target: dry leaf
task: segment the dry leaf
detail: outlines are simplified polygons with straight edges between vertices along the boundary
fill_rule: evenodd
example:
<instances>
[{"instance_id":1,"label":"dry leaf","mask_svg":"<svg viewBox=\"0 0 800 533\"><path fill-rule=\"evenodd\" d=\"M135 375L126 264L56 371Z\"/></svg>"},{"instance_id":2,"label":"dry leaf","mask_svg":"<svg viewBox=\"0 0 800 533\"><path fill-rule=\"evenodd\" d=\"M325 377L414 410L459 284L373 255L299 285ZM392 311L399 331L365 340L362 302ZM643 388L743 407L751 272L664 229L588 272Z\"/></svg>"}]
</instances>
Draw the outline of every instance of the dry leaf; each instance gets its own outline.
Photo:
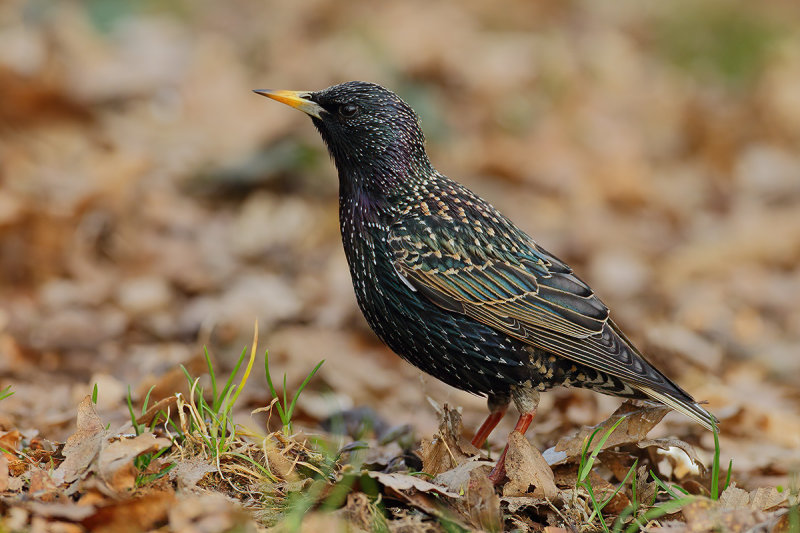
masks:
<instances>
[{"instance_id":1,"label":"dry leaf","mask_svg":"<svg viewBox=\"0 0 800 533\"><path fill-rule=\"evenodd\" d=\"M778 492L777 488L773 487L760 487L755 490L750 492L750 499L749 504L751 508L765 511L773 509L778 506L788 503L789 491Z\"/></svg>"},{"instance_id":2,"label":"dry leaf","mask_svg":"<svg viewBox=\"0 0 800 533\"><path fill-rule=\"evenodd\" d=\"M396 473L368 472L369 477L375 479L381 484L398 492L413 490L421 492L430 492L454 498L460 498L459 494L449 491L442 487L436 485L421 478L400 473Z\"/></svg>"},{"instance_id":3,"label":"dry leaf","mask_svg":"<svg viewBox=\"0 0 800 533\"><path fill-rule=\"evenodd\" d=\"M268 464L271 471L275 473L281 479L289 481L295 481L300 479L294 461L285 455L278 449L274 447L268 447L266 452Z\"/></svg>"},{"instance_id":4,"label":"dry leaf","mask_svg":"<svg viewBox=\"0 0 800 533\"><path fill-rule=\"evenodd\" d=\"M142 382L137 389L137 396L143 400L149 392L151 401L158 399L159 404L166 399L173 397L178 393L188 395L190 387L185 375L182 369L177 365L157 378L148 379ZM207 371L207 364L202 353L197 353L188 360L182 363L191 376L198 376ZM155 406L154 404L141 418L145 419Z\"/></svg>"},{"instance_id":5,"label":"dry leaf","mask_svg":"<svg viewBox=\"0 0 800 533\"><path fill-rule=\"evenodd\" d=\"M769 519L765 513L745 507L726 509L720 503L705 499L698 499L682 507L682 512L690 531L705 532L722 531L734 533L749 531L756 526L765 522Z\"/></svg>"},{"instance_id":6,"label":"dry leaf","mask_svg":"<svg viewBox=\"0 0 800 533\"><path fill-rule=\"evenodd\" d=\"M747 507L749 504L750 496L747 491L737 487L735 482L732 482L719 496L719 505L725 508L733 509L741 507Z\"/></svg>"},{"instance_id":7,"label":"dry leaf","mask_svg":"<svg viewBox=\"0 0 800 533\"><path fill-rule=\"evenodd\" d=\"M354 492L347 495L346 501L342 514L346 519L350 527L354 527L364 531L373 531L377 530L375 521L375 517L370 507L370 499L366 494L358 492Z\"/></svg>"},{"instance_id":8,"label":"dry leaf","mask_svg":"<svg viewBox=\"0 0 800 533\"><path fill-rule=\"evenodd\" d=\"M91 531L99 533L113 533L133 531L147 531L159 524L165 523L169 512L174 508L174 502L175 498L172 492L164 491L149 493L136 498L122 501L107 501L105 506L99 507L93 514L82 521L83 525Z\"/></svg>"},{"instance_id":9,"label":"dry leaf","mask_svg":"<svg viewBox=\"0 0 800 533\"><path fill-rule=\"evenodd\" d=\"M560 439L555 446L545 451L544 455L551 466L568 462L575 461L579 458L586 441L590 435L597 431L591 449L593 450L602 437L622 416L627 416L606 440L601 449L606 449L643 440L652 428L671 410L667 407L658 405L650 405L638 407L626 400L607 420L595 426L582 428L574 435Z\"/></svg>"},{"instance_id":10,"label":"dry leaf","mask_svg":"<svg viewBox=\"0 0 800 533\"><path fill-rule=\"evenodd\" d=\"M482 468L485 470L485 475L488 475L489 470L495 463L488 461L484 461L476 460L474 461L467 461L452 469L439 474L432 480L435 484L446 487L449 491L461 494L465 492L474 470Z\"/></svg>"},{"instance_id":11,"label":"dry leaf","mask_svg":"<svg viewBox=\"0 0 800 533\"><path fill-rule=\"evenodd\" d=\"M782 504L788 500L788 490L780 494L775 487L763 488L759 488L754 491L749 492L738 487L734 481L719 496L719 505L727 509L734 509L746 507L756 511L765 511Z\"/></svg>"},{"instance_id":12,"label":"dry leaf","mask_svg":"<svg viewBox=\"0 0 800 533\"><path fill-rule=\"evenodd\" d=\"M176 480L179 489L186 490L194 488L197 484L207 473L216 471L216 466L210 463L200 456L190 456L177 461L175 467L171 469L169 475L170 479Z\"/></svg>"},{"instance_id":13,"label":"dry leaf","mask_svg":"<svg viewBox=\"0 0 800 533\"><path fill-rule=\"evenodd\" d=\"M477 470L471 470L466 496L466 505L468 512L467 516L472 526L476 529L492 532L502 531L503 527L503 515L500 505L500 499L495 490L494 486L485 473Z\"/></svg>"},{"instance_id":14,"label":"dry leaf","mask_svg":"<svg viewBox=\"0 0 800 533\"><path fill-rule=\"evenodd\" d=\"M641 464L637 470L637 493L639 501L646 505L650 505L654 500L658 487L654 481L650 481L649 470L647 464Z\"/></svg>"},{"instance_id":15,"label":"dry leaf","mask_svg":"<svg viewBox=\"0 0 800 533\"><path fill-rule=\"evenodd\" d=\"M10 477L8 465L8 460L5 454L0 454L0 493L9 490L9 479Z\"/></svg>"},{"instance_id":16,"label":"dry leaf","mask_svg":"<svg viewBox=\"0 0 800 533\"><path fill-rule=\"evenodd\" d=\"M252 520L246 512L229 499L218 493L205 493L198 495L182 495L169 509L168 513L170 530L179 533L214 533L233 530L244 531L249 531L253 530Z\"/></svg>"},{"instance_id":17,"label":"dry leaf","mask_svg":"<svg viewBox=\"0 0 800 533\"><path fill-rule=\"evenodd\" d=\"M148 427L153 427L152 424L155 418L160 415L161 412L167 413L174 412L174 409L177 404L178 397L176 395L172 395L157 402L148 408L146 412L136 419L136 424ZM160 422L165 422L164 420L160 420Z\"/></svg>"},{"instance_id":18,"label":"dry leaf","mask_svg":"<svg viewBox=\"0 0 800 533\"><path fill-rule=\"evenodd\" d=\"M43 501L51 501L53 497L53 493L57 490L57 486L51 476L50 472L35 467L30 470L30 477L29 494L33 497L37 498Z\"/></svg>"},{"instance_id":19,"label":"dry leaf","mask_svg":"<svg viewBox=\"0 0 800 533\"><path fill-rule=\"evenodd\" d=\"M14 430L3 433L5 434L0 435L0 448L8 452L16 451L20 441L22 437L21 433L17 430Z\"/></svg>"},{"instance_id":20,"label":"dry leaf","mask_svg":"<svg viewBox=\"0 0 800 533\"><path fill-rule=\"evenodd\" d=\"M673 437L652 439L646 439L636 442L636 446L642 449L650 447L656 447L668 453L662 454L669 459L675 469L675 475L679 478L683 477L687 474L696 472L690 472L691 468L685 461L680 458L673 456L673 450L670 448L676 448L682 451L686 456L694 467L696 467L700 474L705 473L705 467L697 455L697 453L693 446L679 439Z\"/></svg>"},{"instance_id":21,"label":"dry leaf","mask_svg":"<svg viewBox=\"0 0 800 533\"><path fill-rule=\"evenodd\" d=\"M529 443L525 437L519 431L514 431L509 435L508 444L508 452L506 458L506 473L509 480L503 488L503 496L514 496L529 495L539 498L555 499L558 493L554 480L553 472L539 451Z\"/></svg>"},{"instance_id":22,"label":"dry leaf","mask_svg":"<svg viewBox=\"0 0 800 533\"><path fill-rule=\"evenodd\" d=\"M88 469L99 453L106 437L106 432L99 417L96 412L89 396L85 396L78 408L77 425L77 431L68 438L63 450L64 461L54 472L53 478L56 483L70 483L82 476Z\"/></svg>"},{"instance_id":23,"label":"dry leaf","mask_svg":"<svg viewBox=\"0 0 800 533\"><path fill-rule=\"evenodd\" d=\"M480 452L467 439L462 436L462 423L460 414L456 409L452 409L445 403L439 412L440 418L439 431L431 440L423 440L420 454L423 461L423 471L434 476L438 474L449 470L463 463Z\"/></svg>"},{"instance_id":24,"label":"dry leaf","mask_svg":"<svg viewBox=\"0 0 800 533\"><path fill-rule=\"evenodd\" d=\"M96 510L95 506L72 503L47 503L35 501L26 504L25 506L33 515L48 518L59 518L78 522L83 520L92 515Z\"/></svg>"},{"instance_id":25,"label":"dry leaf","mask_svg":"<svg viewBox=\"0 0 800 533\"><path fill-rule=\"evenodd\" d=\"M97 472L99 477L113 494L131 489L135 486L135 482L138 471L133 463L134 459L143 453L154 452L171 445L171 440L163 438L157 438L150 434L143 434L132 438L119 440L106 445L104 444L97 460Z\"/></svg>"}]
</instances>

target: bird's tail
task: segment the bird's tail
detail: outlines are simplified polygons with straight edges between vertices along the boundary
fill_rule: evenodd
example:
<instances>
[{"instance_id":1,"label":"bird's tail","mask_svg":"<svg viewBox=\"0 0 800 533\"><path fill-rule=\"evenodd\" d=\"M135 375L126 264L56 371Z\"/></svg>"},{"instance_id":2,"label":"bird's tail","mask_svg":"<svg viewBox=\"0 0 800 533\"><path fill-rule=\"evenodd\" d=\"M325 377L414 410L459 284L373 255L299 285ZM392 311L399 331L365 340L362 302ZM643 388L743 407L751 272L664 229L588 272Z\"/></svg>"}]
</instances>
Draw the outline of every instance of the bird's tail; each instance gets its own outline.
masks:
<instances>
[{"instance_id":1,"label":"bird's tail","mask_svg":"<svg viewBox=\"0 0 800 533\"><path fill-rule=\"evenodd\" d=\"M713 432L712 423L718 425L719 422L717 418L696 402L683 400L645 386L637 385L637 388L650 397L681 413L697 422L707 429Z\"/></svg>"}]
</instances>

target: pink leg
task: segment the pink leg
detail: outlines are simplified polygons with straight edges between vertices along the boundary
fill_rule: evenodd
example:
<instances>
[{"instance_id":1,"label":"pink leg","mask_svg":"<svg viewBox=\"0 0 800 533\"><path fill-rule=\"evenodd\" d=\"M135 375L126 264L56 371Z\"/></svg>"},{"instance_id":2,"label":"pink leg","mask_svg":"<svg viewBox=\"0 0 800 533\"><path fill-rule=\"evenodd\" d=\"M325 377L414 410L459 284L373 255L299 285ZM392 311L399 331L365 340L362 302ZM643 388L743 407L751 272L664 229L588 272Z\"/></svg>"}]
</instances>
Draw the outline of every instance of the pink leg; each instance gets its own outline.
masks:
<instances>
[{"instance_id":1,"label":"pink leg","mask_svg":"<svg viewBox=\"0 0 800 533\"><path fill-rule=\"evenodd\" d=\"M495 466L488 476L494 485L499 485L506 476L505 465L505 460L508 449L508 444L506 446ZM536 411L535 409L531 412L521 414L514 430L519 432L524 435L533 420Z\"/></svg>"},{"instance_id":2,"label":"pink leg","mask_svg":"<svg viewBox=\"0 0 800 533\"><path fill-rule=\"evenodd\" d=\"M507 404L491 412L476 433L471 442L477 448L482 448L486 441L489 435L505 415L507 408Z\"/></svg>"}]
</instances>

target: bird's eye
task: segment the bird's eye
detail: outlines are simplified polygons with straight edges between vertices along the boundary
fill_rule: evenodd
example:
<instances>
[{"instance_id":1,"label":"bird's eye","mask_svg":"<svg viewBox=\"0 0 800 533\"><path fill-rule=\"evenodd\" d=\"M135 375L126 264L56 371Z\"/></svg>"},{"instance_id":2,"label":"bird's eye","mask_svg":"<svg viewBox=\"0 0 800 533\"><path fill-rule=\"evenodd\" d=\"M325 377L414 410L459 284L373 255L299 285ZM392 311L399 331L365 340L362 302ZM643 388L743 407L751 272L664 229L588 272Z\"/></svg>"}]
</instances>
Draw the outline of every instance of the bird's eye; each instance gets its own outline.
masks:
<instances>
[{"instance_id":1,"label":"bird's eye","mask_svg":"<svg viewBox=\"0 0 800 533\"><path fill-rule=\"evenodd\" d=\"M339 113L342 117L347 118L351 118L356 115L359 110L358 106L351 104L344 104L339 107Z\"/></svg>"}]
</instances>

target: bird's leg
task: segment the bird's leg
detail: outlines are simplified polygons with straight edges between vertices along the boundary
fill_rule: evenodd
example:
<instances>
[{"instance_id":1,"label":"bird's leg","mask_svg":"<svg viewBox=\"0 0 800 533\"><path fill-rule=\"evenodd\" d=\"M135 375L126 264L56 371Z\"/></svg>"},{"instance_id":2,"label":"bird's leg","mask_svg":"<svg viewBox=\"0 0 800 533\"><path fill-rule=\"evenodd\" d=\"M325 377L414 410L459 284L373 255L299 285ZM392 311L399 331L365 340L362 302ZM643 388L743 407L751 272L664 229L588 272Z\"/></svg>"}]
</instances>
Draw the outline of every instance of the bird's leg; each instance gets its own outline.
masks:
<instances>
[{"instance_id":1,"label":"bird's leg","mask_svg":"<svg viewBox=\"0 0 800 533\"><path fill-rule=\"evenodd\" d=\"M520 416L516 425L513 431L517 431L524 435L531 424L535 415L539 400L539 392L529 387L513 387L512 392L513 398L516 406L520 412ZM506 476L505 461L508 450L508 443L488 477L494 485L499 485Z\"/></svg>"},{"instance_id":2,"label":"bird's leg","mask_svg":"<svg viewBox=\"0 0 800 533\"><path fill-rule=\"evenodd\" d=\"M489 393L487 402L490 413L486 419L480 427L471 441L472 445L479 449L483 447L489 435L505 415L510 401L510 396L506 393Z\"/></svg>"}]
</instances>

